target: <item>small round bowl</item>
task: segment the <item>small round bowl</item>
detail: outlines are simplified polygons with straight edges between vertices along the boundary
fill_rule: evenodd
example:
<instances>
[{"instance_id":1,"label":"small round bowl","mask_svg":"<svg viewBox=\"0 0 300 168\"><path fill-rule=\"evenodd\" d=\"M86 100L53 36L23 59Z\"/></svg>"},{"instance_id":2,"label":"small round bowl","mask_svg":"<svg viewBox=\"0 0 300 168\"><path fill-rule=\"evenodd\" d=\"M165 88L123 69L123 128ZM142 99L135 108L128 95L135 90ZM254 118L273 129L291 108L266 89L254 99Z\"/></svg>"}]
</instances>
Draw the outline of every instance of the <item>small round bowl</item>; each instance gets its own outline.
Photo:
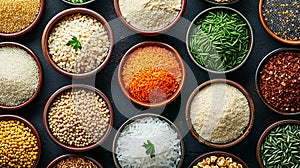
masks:
<instances>
[{"instance_id":1,"label":"small round bowl","mask_svg":"<svg viewBox=\"0 0 300 168\"><path fill-rule=\"evenodd\" d=\"M119 4L119 0L114 0L114 6L116 13L118 17L125 26L132 31L139 34L146 36L156 36L164 33L169 30L176 25L177 22L179 21L183 14L185 10L186 4L186 0L181 0L181 9L178 15L175 20L174 20L166 27L159 30L150 31L144 30L139 29L133 26L129 23L126 20L123 16L120 9Z\"/></svg>"},{"instance_id":2,"label":"small round bowl","mask_svg":"<svg viewBox=\"0 0 300 168\"><path fill-rule=\"evenodd\" d=\"M259 139L257 145L256 150L256 154L257 160L259 164L260 168L264 168L264 166L263 162L261 158L261 147L265 140L265 139L270 132L271 131L275 128L279 126L290 124L295 124L300 125L300 121L298 120L280 120L282 121L278 121L269 126L262 134Z\"/></svg>"},{"instance_id":3,"label":"small round bowl","mask_svg":"<svg viewBox=\"0 0 300 168\"><path fill-rule=\"evenodd\" d=\"M275 50L274 50L266 55L261 61L258 66L256 71L255 78L255 83L257 92L260 98L267 107L276 112L283 115L295 115L300 114L300 111L291 112L287 112L281 111L275 108L269 104L267 102L264 97L263 97L261 92L260 89L259 85L260 81L260 73L264 67L265 64L268 63L270 58L277 54L281 52L287 51L296 52L300 52L300 49L296 48L279 48Z\"/></svg>"},{"instance_id":4,"label":"small round bowl","mask_svg":"<svg viewBox=\"0 0 300 168\"><path fill-rule=\"evenodd\" d=\"M166 122L170 125L172 129L176 131L178 138L179 140L180 138L181 153L180 160L177 166L177 168L180 168L182 165L184 158L184 142L182 137L180 131L175 124L165 117L161 116L157 114L147 113L143 113L145 114L140 114L133 117L129 119L124 123L121 126L118 130L115 136L113 141L112 152L113 158L115 165L117 168L121 168L121 166L118 161L116 154L116 149L117 145L116 144L119 137L121 133L126 127L127 126L136 120L141 119L148 117L158 118L159 119Z\"/></svg>"},{"instance_id":5,"label":"small round bowl","mask_svg":"<svg viewBox=\"0 0 300 168\"><path fill-rule=\"evenodd\" d=\"M50 137L52 141L63 148L73 152L85 152L95 148L102 144L108 136L112 128L113 124L113 109L111 104L109 100L104 93L97 89L97 88L87 85L79 84L76 84L72 85L68 85L63 87L59 89L54 93L51 96L48 100L44 108L43 113L43 121L44 127L47 133ZM107 106L108 110L109 110L110 118L109 124L104 134L99 139L97 142L89 145L80 147L67 144L61 142L55 137L50 129L48 118L49 109L51 106L53 101L59 96L66 91L72 89L82 89L95 92L98 95L104 100Z\"/></svg>"},{"instance_id":6,"label":"small round bowl","mask_svg":"<svg viewBox=\"0 0 300 168\"><path fill-rule=\"evenodd\" d=\"M186 112L186 120L189 128L193 136L200 142L210 147L217 148L227 148L235 145L242 141L249 133L254 123L255 110L254 103L252 99L248 93L242 86L235 82L229 80L223 79L216 79L208 81L207 81L198 86L191 94L188 100L185 112ZM206 87L217 83L225 83L236 88L241 92L242 92L248 101L250 112L250 117L249 122L247 126L241 135L235 139L226 143L214 143L207 140L200 136L194 128L191 121L190 114L190 109L192 101L199 91Z\"/></svg>"},{"instance_id":7,"label":"small round bowl","mask_svg":"<svg viewBox=\"0 0 300 168\"><path fill-rule=\"evenodd\" d=\"M197 158L190 164L188 168L193 168L193 166L196 166L199 161L200 163L203 159L207 159L205 158L212 156L221 157L223 156L226 160L226 157L231 157L233 162L236 162L242 165L243 167L244 168L248 168L248 165L241 159L237 156L233 154L227 152L219 151L212 151L214 152L209 152L202 155Z\"/></svg>"},{"instance_id":8,"label":"small round bowl","mask_svg":"<svg viewBox=\"0 0 300 168\"><path fill-rule=\"evenodd\" d=\"M264 18L263 13L263 9L264 1L266 0L260 0L259 3L259 15L260 21L262 24L264 28L270 36L271 35L275 40L276 38L276 40L289 45L300 45L300 40L295 41L291 40L287 40L280 37L275 34L268 26Z\"/></svg>"},{"instance_id":9,"label":"small round bowl","mask_svg":"<svg viewBox=\"0 0 300 168\"><path fill-rule=\"evenodd\" d=\"M35 61L38 68L39 74L39 82L35 92L28 100L21 104L16 106L6 106L0 105L0 109L9 110L17 110L29 105L37 96L40 90L41 90L43 78L43 71L42 66L39 60L39 59L33 51L24 45L23 45L19 43L13 42L1 42L0 44L0 48L2 47L6 47L10 46L13 47L17 47L24 50L25 51L30 55L32 56L32 57Z\"/></svg>"},{"instance_id":10,"label":"small round bowl","mask_svg":"<svg viewBox=\"0 0 300 168\"><path fill-rule=\"evenodd\" d=\"M62 155L56 158L49 163L46 168L53 168L60 162L70 157L78 157L86 159L92 162L99 168L103 168L103 167L99 162L92 158L85 156L73 154L64 154L66 155Z\"/></svg>"},{"instance_id":11,"label":"small round bowl","mask_svg":"<svg viewBox=\"0 0 300 168\"><path fill-rule=\"evenodd\" d=\"M232 0L229 2L217 2L214 0L205 0L205 1L214 5L229 5L239 2L239 0Z\"/></svg>"},{"instance_id":12,"label":"small round bowl","mask_svg":"<svg viewBox=\"0 0 300 168\"><path fill-rule=\"evenodd\" d=\"M211 73L222 74L231 72L236 70L242 66L245 63L249 56L251 52L253 47L253 43L254 39L253 34L254 34L251 26L249 22L246 18L245 16L244 16L238 11L232 8L224 6L215 6L217 7L212 7L205 10L199 13L192 21L188 29L186 36L186 47L189 55L193 62L198 66L204 70ZM190 50L190 35L195 26L195 23L204 16L208 13L214 11L220 11L218 10L227 11L231 13L235 13L242 17L246 25L248 26L250 42L249 41L248 51L245 57L242 62L231 69L225 70L226 71L221 71L213 70L199 64L196 60L192 54Z\"/></svg>"},{"instance_id":13,"label":"small round bowl","mask_svg":"<svg viewBox=\"0 0 300 168\"><path fill-rule=\"evenodd\" d=\"M42 16L45 4L44 0L40 0L40 7L38 13L36 15L35 19L25 28L18 32L12 33L4 33L0 32L0 37L7 38L15 38L21 36L25 34L32 29L33 29L38 22Z\"/></svg>"},{"instance_id":14,"label":"small round bowl","mask_svg":"<svg viewBox=\"0 0 300 168\"><path fill-rule=\"evenodd\" d=\"M95 1L96 0L89 0L85 2L79 3L74 3L67 0L61 0L64 2L71 5L77 6L86 5L91 3Z\"/></svg>"},{"instance_id":15,"label":"small round bowl","mask_svg":"<svg viewBox=\"0 0 300 168\"><path fill-rule=\"evenodd\" d=\"M33 168L37 167L41 154L42 150L42 147L40 137L38 132L36 128L27 120L19 116L13 115L0 115L0 119L1 121L6 120L4 121L11 120L16 120L21 122L22 123L31 130L34 135L37 139L38 153L37 158L33 166Z\"/></svg>"},{"instance_id":16,"label":"small round bowl","mask_svg":"<svg viewBox=\"0 0 300 168\"><path fill-rule=\"evenodd\" d=\"M176 99L179 95L183 86L185 79L185 73L186 75L184 64L182 59L179 53L171 46L167 44L159 42L151 41L145 41L147 42L142 42L130 48L124 55L119 65L118 72L118 82L122 90L122 91L126 96L128 98L135 103L141 106L148 108L154 107L158 107L169 103ZM138 100L131 95L125 87L123 80L122 74L123 68L125 64L130 57L133 52L140 48L146 47L148 46L156 46L167 49L168 50L174 53L174 56L178 62L179 66L181 69L181 82L180 80L179 86L176 92L171 96L165 100L160 102L153 103L147 102L145 102Z\"/></svg>"},{"instance_id":17,"label":"small round bowl","mask_svg":"<svg viewBox=\"0 0 300 168\"><path fill-rule=\"evenodd\" d=\"M79 8L75 8L67 9L61 12L56 15L50 20L46 26L42 35L41 45L42 47L43 54L46 60L56 71L65 76L72 78L84 78L92 76L94 76L104 68L108 63L111 57L111 56L113 49L114 43L114 39L111 27L110 26L106 20L101 15L96 12L86 8L82 8L78 7ZM52 57L49 52L48 45L48 39L50 34L52 30L55 26L58 23L67 16L69 16L73 14L77 14L78 13L88 15L93 17L99 21L103 26L107 32L110 44L109 50L105 59L100 65L93 70L88 72L82 73L74 73L68 72L62 69L53 61Z\"/></svg>"}]
</instances>

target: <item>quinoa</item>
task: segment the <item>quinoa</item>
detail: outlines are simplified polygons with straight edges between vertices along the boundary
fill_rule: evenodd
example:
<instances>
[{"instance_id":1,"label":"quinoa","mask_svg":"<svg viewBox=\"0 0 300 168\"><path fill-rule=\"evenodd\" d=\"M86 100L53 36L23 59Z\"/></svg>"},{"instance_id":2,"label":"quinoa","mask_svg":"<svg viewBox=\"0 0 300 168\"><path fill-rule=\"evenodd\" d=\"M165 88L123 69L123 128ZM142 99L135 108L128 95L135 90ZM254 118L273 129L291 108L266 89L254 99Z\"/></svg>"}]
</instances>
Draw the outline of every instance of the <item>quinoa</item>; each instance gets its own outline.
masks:
<instances>
[{"instance_id":1,"label":"quinoa","mask_svg":"<svg viewBox=\"0 0 300 168\"><path fill-rule=\"evenodd\" d=\"M9 106L16 106L21 104L25 102L30 99L37 89L39 82L39 70L37 64L33 58L24 50L20 48L16 47L0 47L0 65L1 69L0 74L0 105Z\"/></svg>"},{"instance_id":2,"label":"quinoa","mask_svg":"<svg viewBox=\"0 0 300 168\"><path fill-rule=\"evenodd\" d=\"M0 0L0 14L1 12L0 19L0 32L3 33L13 33L18 32L24 29L30 25L33 22L37 15L40 7L40 0Z\"/></svg>"},{"instance_id":3,"label":"quinoa","mask_svg":"<svg viewBox=\"0 0 300 168\"><path fill-rule=\"evenodd\" d=\"M89 72L93 70L103 63L107 56L110 46L109 38L108 33L102 24L95 18L91 16L83 14L79 13L67 16L57 23L51 32L49 36L48 43L49 54L51 55L53 61L62 69L68 72L75 73L84 73ZM81 49L76 50L66 44L74 37L74 36L78 38L82 46Z\"/></svg>"},{"instance_id":4,"label":"quinoa","mask_svg":"<svg viewBox=\"0 0 300 168\"><path fill-rule=\"evenodd\" d=\"M48 117L49 127L54 136L61 142L70 145L79 147L86 146L96 143L105 133L108 129L110 118L109 110L107 105L104 100L97 94L95 92L83 89L71 89L64 92L55 99L52 103L49 109Z\"/></svg>"}]
</instances>

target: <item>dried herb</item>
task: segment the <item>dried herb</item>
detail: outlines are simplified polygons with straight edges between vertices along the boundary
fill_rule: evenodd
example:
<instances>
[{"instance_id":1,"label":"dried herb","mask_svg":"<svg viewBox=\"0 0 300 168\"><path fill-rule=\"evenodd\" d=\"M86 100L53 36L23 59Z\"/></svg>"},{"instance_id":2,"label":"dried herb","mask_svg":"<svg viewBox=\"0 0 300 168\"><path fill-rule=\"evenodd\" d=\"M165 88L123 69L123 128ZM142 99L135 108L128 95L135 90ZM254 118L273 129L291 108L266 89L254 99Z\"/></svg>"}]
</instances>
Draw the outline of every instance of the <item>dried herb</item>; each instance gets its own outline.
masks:
<instances>
[{"instance_id":1,"label":"dried herb","mask_svg":"<svg viewBox=\"0 0 300 168\"><path fill-rule=\"evenodd\" d=\"M143 146L146 150L146 154L149 155L150 155L151 158L155 157L155 149L154 144L149 141L151 140L147 140L147 143L144 143Z\"/></svg>"},{"instance_id":2,"label":"dried herb","mask_svg":"<svg viewBox=\"0 0 300 168\"><path fill-rule=\"evenodd\" d=\"M75 51L79 50L77 49L82 49L81 43L80 43L79 39L75 36L73 36L71 40L70 39L66 45L68 46L72 46Z\"/></svg>"}]
</instances>

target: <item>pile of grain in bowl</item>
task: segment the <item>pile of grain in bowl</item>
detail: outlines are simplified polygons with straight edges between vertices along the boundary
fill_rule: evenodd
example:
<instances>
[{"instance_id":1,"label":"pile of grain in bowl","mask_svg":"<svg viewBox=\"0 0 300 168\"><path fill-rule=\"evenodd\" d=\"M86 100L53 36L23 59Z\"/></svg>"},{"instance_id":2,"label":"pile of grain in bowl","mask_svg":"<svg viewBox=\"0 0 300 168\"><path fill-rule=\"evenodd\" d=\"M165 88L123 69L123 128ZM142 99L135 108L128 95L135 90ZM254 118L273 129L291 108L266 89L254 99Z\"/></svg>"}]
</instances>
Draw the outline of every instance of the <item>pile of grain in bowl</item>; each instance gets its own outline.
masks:
<instances>
[{"instance_id":1,"label":"pile of grain in bowl","mask_svg":"<svg viewBox=\"0 0 300 168\"><path fill-rule=\"evenodd\" d=\"M40 8L40 2L42 0L21 0L23 1L17 0L0 0L0 14L1 12L0 19L0 32L3 33L15 33L20 31L24 29L30 25L33 22L37 15Z\"/></svg>"},{"instance_id":2,"label":"pile of grain in bowl","mask_svg":"<svg viewBox=\"0 0 300 168\"><path fill-rule=\"evenodd\" d=\"M30 168L34 167L34 165L38 158L38 142L37 138L29 127L25 126L22 122L15 120L2 120L0 123L0 167L25 167Z\"/></svg>"},{"instance_id":3,"label":"pile of grain in bowl","mask_svg":"<svg viewBox=\"0 0 300 168\"><path fill-rule=\"evenodd\" d=\"M182 79L182 74L180 65L173 52L165 48L160 47L156 46L147 46L136 49L129 57L125 63L122 72L122 77L125 87L134 98L140 101L147 102L161 102L174 94L177 90Z\"/></svg>"},{"instance_id":4,"label":"pile of grain in bowl","mask_svg":"<svg viewBox=\"0 0 300 168\"><path fill-rule=\"evenodd\" d=\"M164 28L171 24L176 18L178 15L180 11L182 6L181 5L182 1L180 0L159 0L155 1L151 0L119 0L119 7L122 14L122 15L129 24L138 29L145 31L156 31Z\"/></svg>"},{"instance_id":5,"label":"pile of grain in bowl","mask_svg":"<svg viewBox=\"0 0 300 168\"><path fill-rule=\"evenodd\" d=\"M118 138L117 136L116 143L115 152L118 162L121 167L137 167L144 168L157 167L161 167L176 168L180 161L182 153L181 152L181 148L182 148L178 134L174 128L167 122L156 117L146 117L137 119L125 126L123 130L122 129Z\"/></svg>"},{"instance_id":6,"label":"pile of grain in bowl","mask_svg":"<svg viewBox=\"0 0 300 168\"><path fill-rule=\"evenodd\" d=\"M239 162L234 161L234 159L228 156L219 156L211 155L206 157L201 160L200 160L192 167L195 168L220 168L218 167L227 168L243 168L242 164L238 163Z\"/></svg>"},{"instance_id":7,"label":"pile of grain in bowl","mask_svg":"<svg viewBox=\"0 0 300 168\"><path fill-rule=\"evenodd\" d=\"M92 162L93 161L86 159L88 158L80 157L76 157L70 156L72 157L69 157L60 161L60 162L56 164L53 168L97 168L99 167Z\"/></svg>"},{"instance_id":8,"label":"pile of grain in bowl","mask_svg":"<svg viewBox=\"0 0 300 168\"><path fill-rule=\"evenodd\" d=\"M65 71L78 74L82 73L86 73L91 71L95 69L104 62L109 53L110 43L107 31L100 21L93 17L85 14L78 13L76 14L68 15L55 25L50 34L48 40L48 49L52 59L57 66Z\"/></svg>"},{"instance_id":9,"label":"pile of grain in bowl","mask_svg":"<svg viewBox=\"0 0 300 168\"><path fill-rule=\"evenodd\" d=\"M8 46L10 47L0 47L0 65L1 69L0 74L0 105L5 106L14 107L12 106L17 106L24 103L29 99L30 99L35 92L37 90L40 78L39 77L39 71L38 66L33 57L23 49L16 47Z\"/></svg>"},{"instance_id":10,"label":"pile of grain in bowl","mask_svg":"<svg viewBox=\"0 0 300 168\"><path fill-rule=\"evenodd\" d=\"M198 134L201 137L207 141L214 143L227 143L232 141L242 135L250 120L250 109L248 101L244 94L236 88L228 84L224 83L215 83L205 87L198 92L193 99L190 106L190 115L191 123L194 129Z\"/></svg>"},{"instance_id":11,"label":"pile of grain in bowl","mask_svg":"<svg viewBox=\"0 0 300 168\"><path fill-rule=\"evenodd\" d=\"M62 143L67 144L72 146L81 147L90 145L95 143L101 139L108 129L110 121L110 115L109 111L108 106L102 97L93 91L88 90L84 89L72 89L65 91L53 100L48 112L48 124L51 131L53 135L56 139Z\"/></svg>"}]
</instances>

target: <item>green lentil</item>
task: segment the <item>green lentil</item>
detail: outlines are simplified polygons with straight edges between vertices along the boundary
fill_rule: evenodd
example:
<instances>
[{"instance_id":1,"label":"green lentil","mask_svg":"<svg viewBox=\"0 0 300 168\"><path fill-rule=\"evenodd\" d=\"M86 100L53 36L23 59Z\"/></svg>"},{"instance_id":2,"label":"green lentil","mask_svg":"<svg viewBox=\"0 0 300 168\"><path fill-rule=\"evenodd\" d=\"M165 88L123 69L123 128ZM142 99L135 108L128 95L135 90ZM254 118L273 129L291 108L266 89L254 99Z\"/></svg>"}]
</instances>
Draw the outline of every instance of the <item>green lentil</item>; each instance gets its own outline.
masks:
<instances>
[{"instance_id":1,"label":"green lentil","mask_svg":"<svg viewBox=\"0 0 300 168\"><path fill-rule=\"evenodd\" d=\"M76 3L81 3L89 1L90 0L68 0L69 2Z\"/></svg>"},{"instance_id":2,"label":"green lentil","mask_svg":"<svg viewBox=\"0 0 300 168\"><path fill-rule=\"evenodd\" d=\"M262 144L261 149L261 157L263 164L266 168L272 168L277 167L284 168L299 167L300 163L300 144L299 146L300 138L300 126L295 124L288 124L286 125L278 126L278 127L274 129L266 136L265 140Z\"/></svg>"},{"instance_id":3,"label":"green lentil","mask_svg":"<svg viewBox=\"0 0 300 168\"><path fill-rule=\"evenodd\" d=\"M245 21L241 16L236 13L230 12L223 10L216 10L207 13L204 17L200 18L195 24L191 32L189 39L189 48L192 55L199 64L211 70L218 71L225 71L233 68L240 64L245 58L249 50L250 38L250 33L249 28Z\"/></svg>"}]
</instances>

